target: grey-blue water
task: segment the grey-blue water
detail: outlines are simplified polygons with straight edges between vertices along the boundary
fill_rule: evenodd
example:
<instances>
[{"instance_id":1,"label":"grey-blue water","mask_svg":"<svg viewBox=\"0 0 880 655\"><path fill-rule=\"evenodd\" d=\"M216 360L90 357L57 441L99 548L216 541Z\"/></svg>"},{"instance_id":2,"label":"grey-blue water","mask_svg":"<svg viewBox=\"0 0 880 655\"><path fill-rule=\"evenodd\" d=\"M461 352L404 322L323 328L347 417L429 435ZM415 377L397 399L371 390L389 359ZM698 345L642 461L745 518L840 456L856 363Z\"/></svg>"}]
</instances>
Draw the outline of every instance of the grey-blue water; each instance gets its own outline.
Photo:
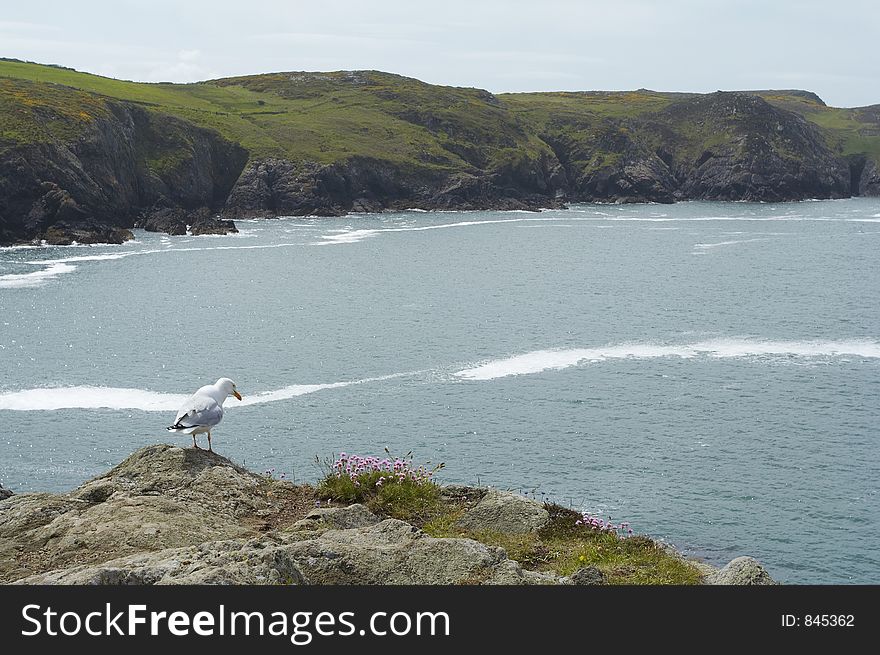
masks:
<instances>
[{"instance_id":1,"label":"grey-blue water","mask_svg":"<svg viewBox=\"0 0 880 655\"><path fill-rule=\"evenodd\" d=\"M744 553L758 557L782 581L797 583L880 583L879 435L880 423L880 201L853 200L776 205L686 203L670 206L583 206L537 214L505 212L415 213L241 222L238 236L187 238L137 232L137 241L120 246L8 249L0 251L0 482L16 491L67 490L118 462L141 445L190 439L165 433L184 394L221 376L233 377L246 399L227 401L227 415L214 433L214 448L257 471L273 468L303 482L320 475L311 461L342 451L364 454L415 452L416 461L446 462L442 481L504 486L609 515L717 564Z\"/></svg>"}]
</instances>

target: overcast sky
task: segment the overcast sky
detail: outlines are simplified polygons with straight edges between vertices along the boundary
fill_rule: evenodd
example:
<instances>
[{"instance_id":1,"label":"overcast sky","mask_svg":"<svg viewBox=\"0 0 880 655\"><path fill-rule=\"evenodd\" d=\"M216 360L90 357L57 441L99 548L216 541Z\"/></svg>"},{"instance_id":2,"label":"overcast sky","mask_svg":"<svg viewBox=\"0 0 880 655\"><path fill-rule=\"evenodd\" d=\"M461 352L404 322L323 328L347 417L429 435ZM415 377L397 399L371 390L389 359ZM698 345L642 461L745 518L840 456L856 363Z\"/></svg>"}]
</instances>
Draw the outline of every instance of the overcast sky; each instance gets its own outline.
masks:
<instances>
[{"instance_id":1,"label":"overcast sky","mask_svg":"<svg viewBox=\"0 0 880 655\"><path fill-rule=\"evenodd\" d=\"M109 2L28 0L24 2L5 2L0 17L0 56L57 64L113 77L143 81L186 82L233 75L292 70L378 69L415 77L433 83L485 88L494 91L650 89L705 92L719 89L802 88L817 92L829 105L852 106L880 103L880 0L604 0L443 0L427 2L416 0L259 0L227 2L219 0L116 0Z\"/></svg>"}]
</instances>

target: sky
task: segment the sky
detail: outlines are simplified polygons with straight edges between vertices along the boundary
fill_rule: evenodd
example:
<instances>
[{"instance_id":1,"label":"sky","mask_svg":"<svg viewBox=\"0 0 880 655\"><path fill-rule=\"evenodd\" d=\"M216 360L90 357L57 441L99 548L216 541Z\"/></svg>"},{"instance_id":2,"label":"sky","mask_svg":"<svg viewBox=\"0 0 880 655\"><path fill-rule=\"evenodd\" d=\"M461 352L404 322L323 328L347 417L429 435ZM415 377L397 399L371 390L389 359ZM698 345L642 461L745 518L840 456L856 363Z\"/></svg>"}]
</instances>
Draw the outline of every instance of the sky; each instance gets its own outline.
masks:
<instances>
[{"instance_id":1,"label":"sky","mask_svg":"<svg viewBox=\"0 0 880 655\"><path fill-rule=\"evenodd\" d=\"M880 0L582 0L309 0L235 0L178 0L49 1L6 2L0 15L0 56L63 65L102 75L131 80L185 82L262 72L376 69L411 76L431 83L484 88L493 92L648 89L695 92L796 87L817 92L829 105L849 107L880 103Z\"/></svg>"}]
</instances>

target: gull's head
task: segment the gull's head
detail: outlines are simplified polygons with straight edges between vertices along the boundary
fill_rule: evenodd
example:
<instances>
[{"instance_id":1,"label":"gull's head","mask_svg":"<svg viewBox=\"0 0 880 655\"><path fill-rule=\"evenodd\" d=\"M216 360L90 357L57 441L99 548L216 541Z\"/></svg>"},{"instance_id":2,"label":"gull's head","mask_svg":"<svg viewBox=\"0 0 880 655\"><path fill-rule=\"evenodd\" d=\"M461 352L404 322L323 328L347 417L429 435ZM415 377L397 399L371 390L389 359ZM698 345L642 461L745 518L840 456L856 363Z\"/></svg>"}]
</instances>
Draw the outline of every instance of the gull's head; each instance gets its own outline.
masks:
<instances>
[{"instance_id":1,"label":"gull's head","mask_svg":"<svg viewBox=\"0 0 880 655\"><path fill-rule=\"evenodd\" d=\"M230 378L221 378L214 384L225 396L234 395L238 400L242 400L242 396L237 390L235 383Z\"/></svg>"}]
</instances>

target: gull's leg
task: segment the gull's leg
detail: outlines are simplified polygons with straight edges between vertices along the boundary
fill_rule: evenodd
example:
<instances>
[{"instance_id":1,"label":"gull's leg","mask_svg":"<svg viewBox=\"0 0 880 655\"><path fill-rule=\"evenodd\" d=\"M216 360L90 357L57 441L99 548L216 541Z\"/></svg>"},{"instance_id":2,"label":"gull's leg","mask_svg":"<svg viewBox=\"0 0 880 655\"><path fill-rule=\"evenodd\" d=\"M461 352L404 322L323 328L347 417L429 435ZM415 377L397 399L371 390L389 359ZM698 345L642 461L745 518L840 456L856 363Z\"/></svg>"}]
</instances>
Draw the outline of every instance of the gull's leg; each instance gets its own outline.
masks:
<instances>
[{"instance_id":1,"label":"gull's leg","mask_svg":"<svg viewBox=\"0 0 880 655\"><path fill-rule=\"evenodd\" d=\"M193 444L193 448L196 449L200 449L196 441L196 437L195 433L192 433Z\"/></svg>"},{"instance_id":2,"label":"gull's leg","mask_svg":"<svg viewBox=\"0 0 880 655\"><path fill-rule=\"evenodd\" d=\"M210 452L214 452L212 450L211 437L211 433L209 429L207 433L208 445L208 449Z\"/></svg>"}]
</instances>

